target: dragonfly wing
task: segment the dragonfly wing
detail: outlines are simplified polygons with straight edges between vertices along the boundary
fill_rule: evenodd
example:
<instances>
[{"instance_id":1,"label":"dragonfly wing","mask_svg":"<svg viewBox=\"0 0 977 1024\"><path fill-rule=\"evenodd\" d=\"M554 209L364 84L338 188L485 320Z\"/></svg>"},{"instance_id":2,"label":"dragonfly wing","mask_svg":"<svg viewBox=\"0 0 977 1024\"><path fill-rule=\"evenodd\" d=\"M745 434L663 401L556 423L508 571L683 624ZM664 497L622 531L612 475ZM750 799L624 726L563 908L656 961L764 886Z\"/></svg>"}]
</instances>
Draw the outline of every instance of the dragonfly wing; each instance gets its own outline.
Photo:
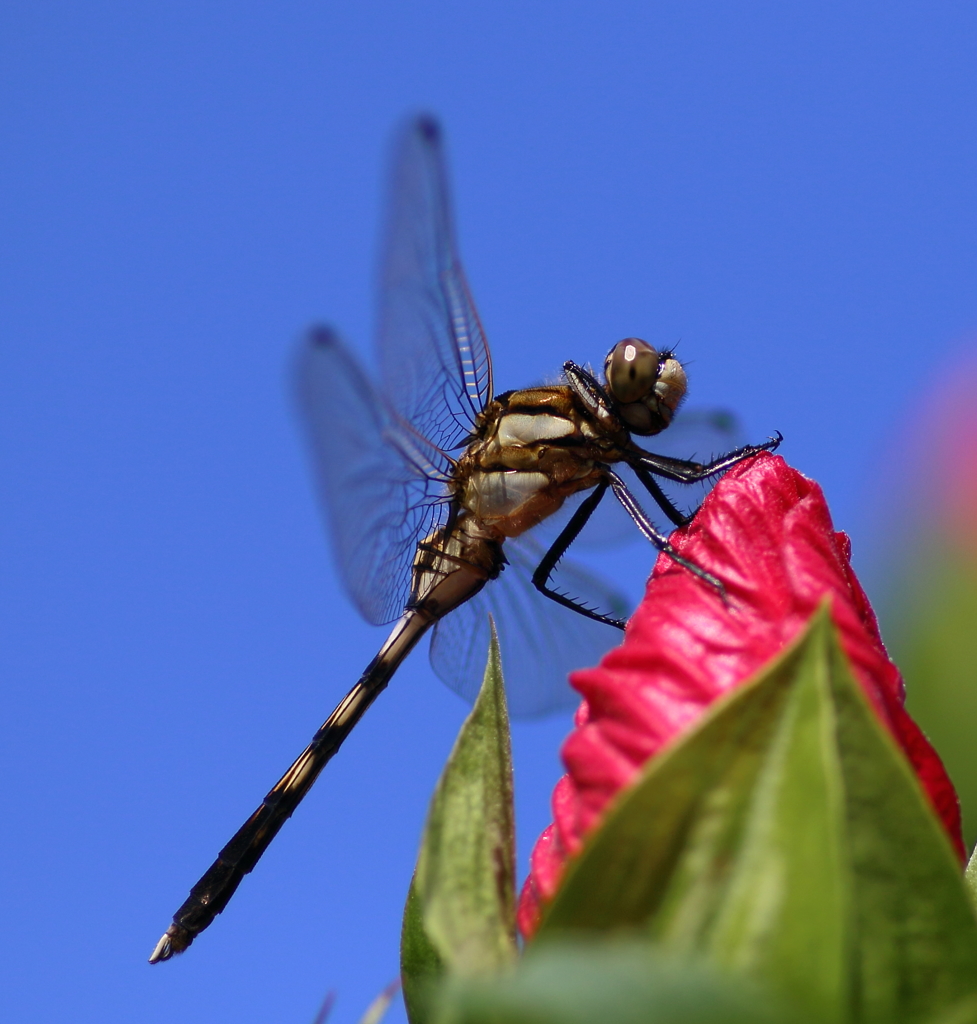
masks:
<instances>
[{"instance_id":1,"label":"dragonfly wing","mask_svg":"<svg viewBox=\"0 0 977 1024\"><path fill-rule=\"evenodd\" d=\"M723 409L679 409L673 422L665 431L647 440L657 452L660 447L663 454L681 458L718 455L743 444L743 429L738 417L731 411Z\"/></svg>"},{"instance_id":2,"label":"dragonfly wing","mask_svg":"<svg viewBox=\"0 0 977 1024\"><path fill-rule=\"evenodd\" d=\"M709 410L680 410L672 424L660 434L648 439L638 439L644 448L657 454L705 463L744 444L744 432L738 419L732 412L717 409ZM701 482L692 484L682 484L660 478L656 478L666 494L679 509L687 514L695 511L721 476L721 473ZM671 527L660 513L650 495L638 484L635 493L641 495L643 504L659 526L670 533Z\"/></svg>"},{"instance_id":3,"label":"dragonfly wing","mask_svg":"<svg viewBox=\"0 0 977 1024\"><path fill-rule=\"evenodd\" d=\"M571 671L596 664L606 651L621 641L621 631L586 618L542 596L533 586L530 578L544 551L531 537L506 541L508 564L499 579L490 583L474 598L437 623L431 643L431 660L434 670L447 685L469 702L474 701L483 677L489 640L489 614L493 616L499 636L509 711L513 718L529 718L576 706L581 698L570 687L566 678ZM610 585L567 559L561 563L561 584L588 602L624 619L629 611L627 600Z\"/></svg>"},{"instance_id":4,"label":"dragonfly wing","mask_svg":"<svg viewBox=\"0 0 977 1024\"><path fill-rule=\"evenodd\" d=\"M344 586L363 616L375 625L388 622L401 615L409 593L411 568L417 542L445 522L449 507L445 486L452 461L405 426L372 387L363 369L331 330L316 327L301 346L296 363L295 379L298 405L332 539L333 550Z\"/></svg>"},{"instance_id":5,"label":"dragonfly wing","mask_svg":"<svg viewBox=\"0 0 977 1024\"><path fill-rule=\"evenodd\" d=\"M446 452L455 450L465 442L479 413L492 396L492 375L490 354L456 248L448 182L442 148L440 126L430 117L419 117L404 127L395 149L381 269L378 340L385 394L402 418Z\"/></svg>"}]
</instances>

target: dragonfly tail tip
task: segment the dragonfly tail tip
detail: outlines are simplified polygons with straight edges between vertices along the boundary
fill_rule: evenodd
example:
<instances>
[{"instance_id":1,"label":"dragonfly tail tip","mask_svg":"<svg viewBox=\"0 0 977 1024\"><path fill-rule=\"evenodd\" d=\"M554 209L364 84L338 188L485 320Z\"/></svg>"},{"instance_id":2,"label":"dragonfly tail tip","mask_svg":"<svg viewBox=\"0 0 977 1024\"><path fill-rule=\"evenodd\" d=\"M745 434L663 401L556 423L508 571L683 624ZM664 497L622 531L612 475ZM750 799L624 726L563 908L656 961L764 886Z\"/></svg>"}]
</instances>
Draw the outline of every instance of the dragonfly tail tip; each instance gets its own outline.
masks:
<instances>
[{"instance_id":1,"label":"dragonfly tail tip","mask_svg":"<svg viewBox=\"0 0 977 1024\"><path fill-rule=\"evenodd\" d=\"M167 960L171 958L173 954L169 933L167 931L160 939L153 951L149 959L149 963L153 964Z\"/></svg>"},{"instance_id":2,"label":"dragonfly tail tip","mask_svg":"<svg viewBox=\"0 0 977 1024\"><path fill-rule=\"evenodd\" d=\"M194 936L183 928L174 923L167 930L160 939L149 958L149 963L153 964L168 960L176 954L181 953L189 946Z\"/></svg>"}]
</instances>

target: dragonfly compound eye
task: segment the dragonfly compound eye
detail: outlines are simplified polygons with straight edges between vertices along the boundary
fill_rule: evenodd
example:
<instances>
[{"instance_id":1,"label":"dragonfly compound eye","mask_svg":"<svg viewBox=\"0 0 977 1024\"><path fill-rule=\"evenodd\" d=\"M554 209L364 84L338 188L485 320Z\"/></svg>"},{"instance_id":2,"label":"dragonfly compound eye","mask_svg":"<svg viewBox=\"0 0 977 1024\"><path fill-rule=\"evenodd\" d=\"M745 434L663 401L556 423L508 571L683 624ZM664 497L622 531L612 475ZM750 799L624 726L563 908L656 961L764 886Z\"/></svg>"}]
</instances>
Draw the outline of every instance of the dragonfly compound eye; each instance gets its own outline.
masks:
<instances>
[{"instance_id":1,"label":"dragonfly compound eye","mask_svg":"<svg viewBox=\"0 0 977 1024\"><path fill-rule=\"evenodd\" d=\"M605 360L605 378L607 390L617 404L617 411L631 431L643 435L656 434L668 426L687 389L687 379L681 363L669 352L660 353L652 346L638 338L627 338L615 345Z\"/></svg>"},{"instance_id":2,"label":"dragonfly compound eye","mask_svg":"<svg viewBox=\"0 0 977 1024\"><path fill-rule=\"evenodd\" d=\"M617 343L607 355L604 368L607 387L614 399L622 405L638 401L645 397L655 385L659 373L660 355L654 347L638 338L627 338Z\"/></svg>"},{"instance_id":3,"label":"dragonfly compound eye","mask_svg":"<svg viewBox=\"0 0 977 1024\"><path fill-rule=\"evenodd\" d=\"M657 380L654 386L654 404L648 403L657 412L664 417L666 426L687 392L687 376L680 362L670 353L663 353Z\"/></svg>"}]
</instances>

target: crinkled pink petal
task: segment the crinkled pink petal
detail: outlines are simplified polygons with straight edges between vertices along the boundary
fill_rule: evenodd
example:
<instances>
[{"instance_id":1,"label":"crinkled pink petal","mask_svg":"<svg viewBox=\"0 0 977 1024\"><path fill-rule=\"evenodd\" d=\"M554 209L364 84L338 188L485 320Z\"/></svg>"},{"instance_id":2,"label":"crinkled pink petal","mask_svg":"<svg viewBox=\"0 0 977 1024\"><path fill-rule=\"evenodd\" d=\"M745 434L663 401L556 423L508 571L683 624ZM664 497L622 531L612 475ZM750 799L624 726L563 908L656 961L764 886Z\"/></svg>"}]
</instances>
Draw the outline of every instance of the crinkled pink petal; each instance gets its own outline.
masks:
<instances>
[{"instance_id":1,"label":"crinkled pink petal","mask_svg":"<svg viewBox=\"0 0 977 1024\"><path fill-rule=\"evenodd\" d=\"M826 595L844 648L869 699L907 755L958 852L963 856L958 798L938 756L904 709L904 682L884 648L873 611L851 568L849 538L835 531L821 489L777 456L761 455L735 466L715 487L692 524L671 536L676 551L723 580L728 599L726 606L714 590L662 554L657 561L643 601L629 623L623 644L606 655L598 667L573 673L571 683L585 698L562 752L567 774L557 784L553 799L553 821L537 842L519 908L519 927L528 938L538 923L541 905L555 895L567 858L573 855L619 791L631 783L646 761L696 722L711 702L751 677L800 633Z\"/></svg>"}]
</instances>

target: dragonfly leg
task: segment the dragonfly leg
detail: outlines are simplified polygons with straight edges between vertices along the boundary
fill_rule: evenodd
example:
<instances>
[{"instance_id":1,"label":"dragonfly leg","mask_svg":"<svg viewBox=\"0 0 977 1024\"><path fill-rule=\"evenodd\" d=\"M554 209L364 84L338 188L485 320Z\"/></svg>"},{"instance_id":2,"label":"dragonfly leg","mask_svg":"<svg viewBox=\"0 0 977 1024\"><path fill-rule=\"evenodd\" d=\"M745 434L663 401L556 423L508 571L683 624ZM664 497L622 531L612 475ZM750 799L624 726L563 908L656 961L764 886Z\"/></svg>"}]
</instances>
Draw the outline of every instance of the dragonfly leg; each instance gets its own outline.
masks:
<instances>
[{"instance_id":1,"label":"dragonfly leg","mask_svg":"<svg viewBox=\"0 0 977 1024\"><path fill-rule=\"evenodd\" d=\"M594 376L572 361L566 361L563 366L565 377L569 384L591 412L595 414L600 407L609 410L613 409L613 404L605 389L601 386Z\"/></svg>"},{"instance_id":2,"label":"dragonfly leg","mask_svg":"<svg viewBox=\"0 0 977 1024\"><path fill-rule=\"evenodd\" d=\"M646 538L660 551L666 554L674 561L710 585L725 599L725 588L717 577L677 553L666 536L657 530L623 480L611 470L607 469L610 485L617 498Z\"/></svg>"},{"instance_id":3,"label":"dragonfly leg","mask_svg":"<svg viewBox=\"0 0 977 1024\"><path fill-rule=\"evenodd\" d=\"M550 586L550 578L557 565L569 547L577 537L605 494L609 484L608 479L602 479L582 503L546 553L534 572L532 578L532 583L540 593L554 601L593 620L622 629L626 626L623 621L588 608L582 601L561 593Z\"/></svg>"},{"instance_id":4,"label":"dragonfly leg","mask_svg":"<svg viewBox=\"0 0 977 1024\"><path fill-rule=\"evenodd\" d=\"M784 437L778 432L769 440L759 445L750 445L739 448L707 463L702 463L663 456L641 450L629 453L627 461L637 473L639 468L681 483L693 483L701 481L730 468L742 460L762 452L776 450Z\"/></svg>"},{"instance_id":5,"label":"dragonfly leg","mask_svg":"<svg viewBox=\"0 0 977 1024\"><path fill-rule=\"evenodd\" d=\"M669 498L650 472L641 466L631 466L636 476L648 491L666 516L676 527L682 527L688 525L694 517L695 513L687 515L680 510Z\"/></svg>"}]
</instances>

